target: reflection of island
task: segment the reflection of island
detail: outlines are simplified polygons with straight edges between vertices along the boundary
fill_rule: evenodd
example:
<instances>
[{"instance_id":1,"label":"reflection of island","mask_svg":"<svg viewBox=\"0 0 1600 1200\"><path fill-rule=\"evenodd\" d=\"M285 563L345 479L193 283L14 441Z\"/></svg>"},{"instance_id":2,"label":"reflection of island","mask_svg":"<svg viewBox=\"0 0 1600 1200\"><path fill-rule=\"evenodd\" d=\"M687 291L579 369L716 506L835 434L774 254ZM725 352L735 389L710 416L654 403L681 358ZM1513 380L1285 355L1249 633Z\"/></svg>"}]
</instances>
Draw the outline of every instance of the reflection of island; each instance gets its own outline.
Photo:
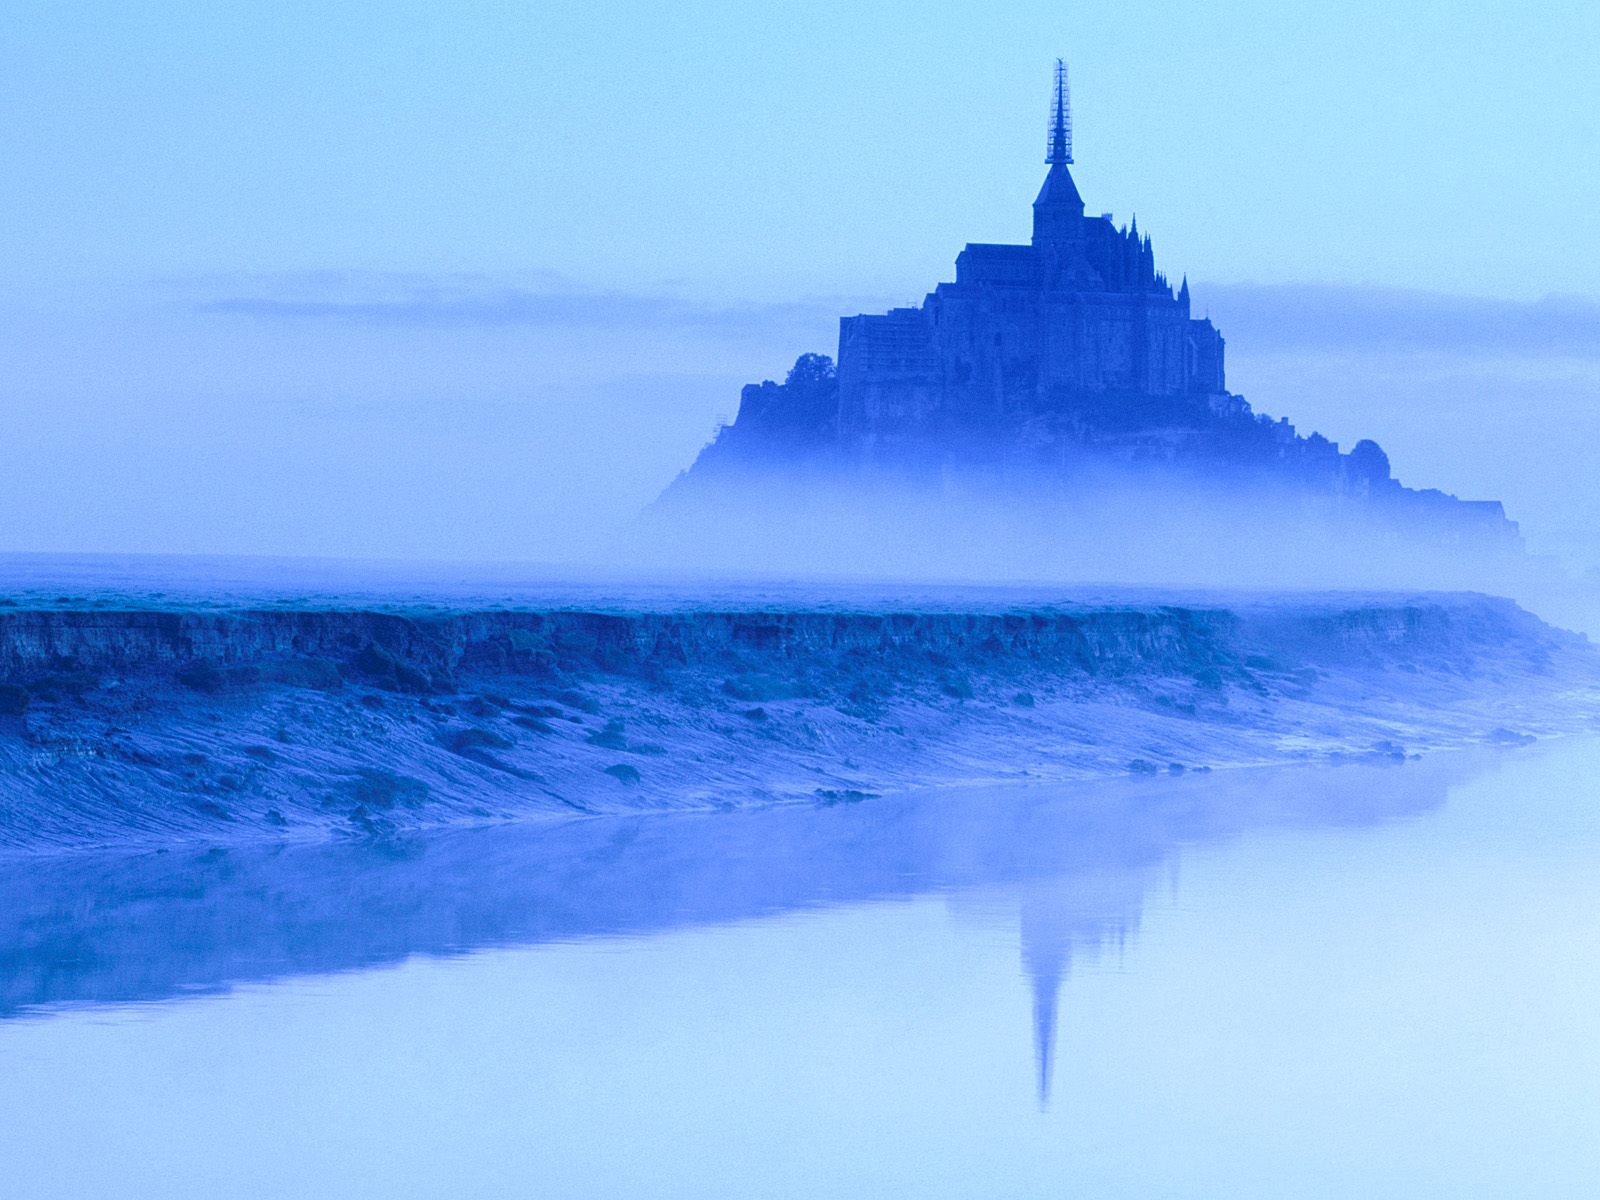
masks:
<instances>
[{"instance_id":1,"label":"reflection of island","mask_svg":"<svg viewBox=\"0 0 1600 1200\"><path fill-rule=\"evenodd\" d=\"M200 853L12 859L0 873L0 1016L15 1016L42 1005L160 1000L223 989L236 983L363 968L419 954L449 955L495 946L626 936L893 897L996 886L1019 897L1024 964L1033 981L1040 1096L1048 1098L1057 992L1071 962L1124 939L1137 925L1144 896L1182 845L1271 825L1374 824L1438 805L1451 782L1472 773L1480 758L1440 756L1420 763L1120 780L1071 787L998 789L877 799L832 807L579 821L560 826L507 826L385 843L342 843Z\"/></svg>"}]
</instances>

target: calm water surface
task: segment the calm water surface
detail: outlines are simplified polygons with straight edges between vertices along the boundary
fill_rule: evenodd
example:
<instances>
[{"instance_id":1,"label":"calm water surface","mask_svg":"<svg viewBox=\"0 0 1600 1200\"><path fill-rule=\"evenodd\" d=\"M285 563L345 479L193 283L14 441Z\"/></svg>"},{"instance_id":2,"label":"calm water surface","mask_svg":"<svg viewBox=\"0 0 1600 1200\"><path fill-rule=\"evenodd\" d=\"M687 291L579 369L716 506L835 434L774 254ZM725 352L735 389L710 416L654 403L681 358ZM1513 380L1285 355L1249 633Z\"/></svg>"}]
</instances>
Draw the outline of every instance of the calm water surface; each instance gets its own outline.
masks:
<instances>
[{"instance_id":1,"label":"calm water surface","mask_svg":"<svg viewBox=\"0 0 1600 1200\"><path fill-rule=\"evenodd\" d=\"M1600 740L1411 762L882 799L808 809L493 829L403 843L0 863L0 1197L596 1197L1590 1197L1600 1193Z\"/></svg>"}]
</instances>

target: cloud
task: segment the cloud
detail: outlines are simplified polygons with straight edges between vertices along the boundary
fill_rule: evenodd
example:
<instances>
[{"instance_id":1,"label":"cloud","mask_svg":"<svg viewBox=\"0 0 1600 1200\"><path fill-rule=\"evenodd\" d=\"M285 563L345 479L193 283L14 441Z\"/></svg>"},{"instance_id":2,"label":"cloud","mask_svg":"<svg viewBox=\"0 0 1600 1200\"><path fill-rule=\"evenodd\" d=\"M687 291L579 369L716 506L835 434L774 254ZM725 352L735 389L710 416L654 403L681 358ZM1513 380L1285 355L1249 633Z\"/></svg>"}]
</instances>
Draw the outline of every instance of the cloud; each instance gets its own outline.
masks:
<instances>
[{"instance_id":1,"label":"cloud","mask_svg":"<svg viewBox=\"0 0 1600 1200\"><path fill-rule=\"evenodd\" d=\"M396 327L517 327L620 332L678 330L733 337L753 337L800 328L830 330L839 315L890 308L888 301L860 296L815 298L784 302L706 302L668 292L590 288L551 271L514 275L322 271L297 273L211 276L172 281L184 306L198 313L273 321L329 322ZM1234 346L1249 353L1325 353L1345 355L1444 355L1477 358L1575 359L1600 362L1600 298L1559 296L1523 301L1361 285L1232 283L1195 286L1196 314L1209 313Z\"/></svg>"},{"instance_id":2,"label":"cloud","mask_svg":"<svg viewBox=\"0 0 1600 1200\"><path fill-rule=\"evenodd\" d=\"M1249 283L1195 286L1196 315L1209 311L1231 343L1249 353L1285 352L1388 355L1443 355L1476 358L1576 359L1600 363L1600 299L1576 296L1551 296L1532 301L1453 296L1427 291L1352 285Z\"/></svg>"},{"instance_id":3,"label":"cloud","mask_svg":"<svg viewBox=\"0 0 1600 1200\"><path fill-rule=\"evenodd\" d=\"M775 329L832 324L848 301L818 300L777 303L744 302L713 304L664 293L590 289L549 271L514 277L328 271L281 275L227 276L168 281L185 295L180 303L197 313L271 320L330 321L387 326L576 328L590 330L691 330L727 335L759 335Z\"/></svg>"}]
</instances>

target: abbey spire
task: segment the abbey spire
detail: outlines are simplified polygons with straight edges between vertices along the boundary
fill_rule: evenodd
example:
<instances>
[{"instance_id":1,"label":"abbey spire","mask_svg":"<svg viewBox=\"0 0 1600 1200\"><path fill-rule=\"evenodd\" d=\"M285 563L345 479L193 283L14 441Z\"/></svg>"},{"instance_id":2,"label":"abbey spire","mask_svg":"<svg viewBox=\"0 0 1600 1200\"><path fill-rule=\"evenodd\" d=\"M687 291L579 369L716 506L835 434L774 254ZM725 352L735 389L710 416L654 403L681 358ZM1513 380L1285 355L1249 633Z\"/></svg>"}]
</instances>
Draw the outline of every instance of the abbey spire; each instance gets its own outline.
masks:
<instances>
[{"instance_id":1,"label":"abbey spire","mask_svg":"<svg viewBox=\"0 0 1600 1200\"><path fill-rule=\"evenodd\" d=\"M1081 238L1084 203L1067 167L1073 162L1070 99L1066 63L1058 58L1056 62L1047 158L1049 171L1034 205L1034 245Z\"/></svg>"},{"instance_id":2,"label":"abbey spire","mask_svg":"<svg viewBox=\"0 0 1600 1200\"><path fill-rule=\"evenodd\" d=\"M1070 92L1066 65L1063 59L1057 59L1055 66L1055 86L1052 106L1050 135L1046 162L1051 166L1073 164L1072 147L1072 130L1070 108Z\"/></svg>"}]
</instances>

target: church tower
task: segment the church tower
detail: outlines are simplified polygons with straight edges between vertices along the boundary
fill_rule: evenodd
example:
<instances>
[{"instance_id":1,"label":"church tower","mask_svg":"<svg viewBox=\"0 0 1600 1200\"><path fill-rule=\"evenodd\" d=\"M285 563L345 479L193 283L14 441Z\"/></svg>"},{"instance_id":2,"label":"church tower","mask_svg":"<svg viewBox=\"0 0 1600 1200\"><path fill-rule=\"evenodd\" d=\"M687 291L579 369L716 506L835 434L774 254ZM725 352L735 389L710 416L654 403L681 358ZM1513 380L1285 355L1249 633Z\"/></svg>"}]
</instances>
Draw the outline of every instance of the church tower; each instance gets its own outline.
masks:
<instances>
[{"instance_id":1,"label":"church tower","mask_svg":"<svg viewBox=\"0 0 1600 1200\"><path fill-rule=\"evenodd\" d=\"M1079 240L1083 235L1084 203L1067 167L1073 162L1070 96L1066 64L1059 58L1055 65L1055 81L1049 135L1047 159L1049 172L1034 204L1033 244L1037 246Z\"/></svg>"}]
</instances>

